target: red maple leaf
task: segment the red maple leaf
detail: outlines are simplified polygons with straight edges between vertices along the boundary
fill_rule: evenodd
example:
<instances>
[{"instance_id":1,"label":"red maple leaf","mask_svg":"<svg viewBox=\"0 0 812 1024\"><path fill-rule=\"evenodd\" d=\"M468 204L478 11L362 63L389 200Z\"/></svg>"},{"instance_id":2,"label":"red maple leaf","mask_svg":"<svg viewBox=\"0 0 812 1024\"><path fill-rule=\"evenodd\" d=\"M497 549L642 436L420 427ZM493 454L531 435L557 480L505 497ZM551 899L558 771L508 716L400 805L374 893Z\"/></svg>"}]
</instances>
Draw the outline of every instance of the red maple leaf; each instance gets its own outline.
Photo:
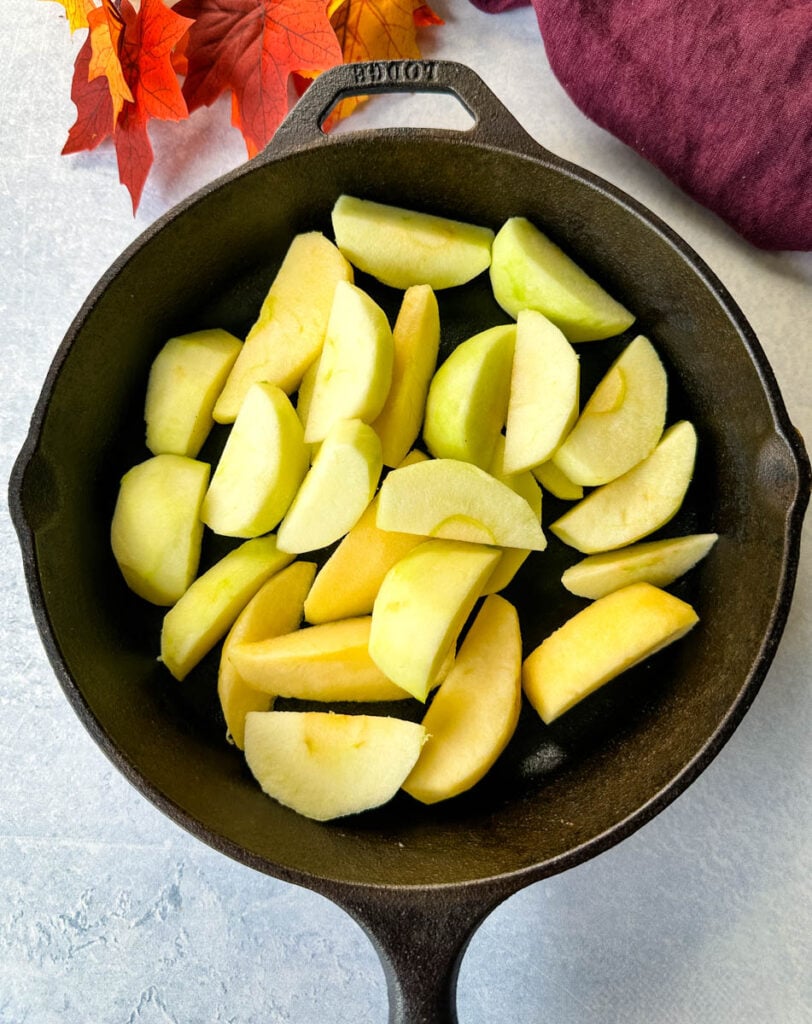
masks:
<instances>
[{"instance_id":1,"label":"red maple leaf","mask_svg":"<svg viewBox=\"0 0 812 1024\"><path fill-rule=\"evenodd\" d=\"M115 37L121 73L133 99L123 102L116 118L111 91L113 80L100 72L90 80L91 62L93 58L91 34L77 55L71 95L77 109L77 120L70 130L63 154L96 147L104 139L112 135L116 150L120 181L129 189L135 213L154 157L147 131L148 119L179 120L187 116L187 109L171 59L173 49L187 31L191 21L166 8L162 0L142 0L137 12L129 0L121 0L119 9L109 0L102 0L111 26L115 25Z\"/></svg>"},{"instance_id":2,"label":"red maple leaf","mask_svg":"<svg viewBox=\"0 0 812 1024\"><path fill-rule=\"evenodd\" d=\"M253 156L266 145L289 109L288 83L291 73L305 69L324 70L342 62L342 51L327 14L328 0L179 0L173 11L195 20L190 30L187 48L188 70L183 92L190 111L210 105L225 91L232 92L232 123L242 131L249 154Z\"/></svg>"}]
</instances>

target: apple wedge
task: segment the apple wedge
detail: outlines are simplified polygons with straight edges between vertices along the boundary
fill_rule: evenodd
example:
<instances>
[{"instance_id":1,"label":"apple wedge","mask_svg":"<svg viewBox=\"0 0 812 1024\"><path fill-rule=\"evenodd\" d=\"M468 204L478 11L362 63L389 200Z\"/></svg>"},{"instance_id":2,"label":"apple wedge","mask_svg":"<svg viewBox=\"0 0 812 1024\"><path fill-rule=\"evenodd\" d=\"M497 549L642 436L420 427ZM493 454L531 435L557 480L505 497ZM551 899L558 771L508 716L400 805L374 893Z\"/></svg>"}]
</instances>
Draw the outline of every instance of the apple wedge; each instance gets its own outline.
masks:
<instances>
[{"instance_id":1,"label":"apple wedge","mask_svg":"<svg viewBox=\"0 0 812 1024\"><path fill-rule=\"evenodd\" d=\"M488 268L493 233L490 229L446 218L349 196L341 195L332 210L332 226L338 247L352 265L394 288L406 289L414 285L427 284L437 290L464 284Z\"/></svg>"},{"instance_id":2,"label":"apple wedge","mask_svg":"<svg viewBox=\"0 0 812 1024\"><path fill-rule=\"evenodd\" d=\"M182 596L196 575L200 556L203 530L200 511L209 478L210 468L208 464L181 455L159 454L133 467L122 477L112 520L110 536L112 551L128 587L141 597L154 604L164 606L172 605Z\"/></svg>"},{"instance_id":3,"label":"apple wedge","mask_svg":"<svg viewBox=\"0 0 812 1024\"><path fill-rule=\"evenodd\" d=\"M460 632L500 554L499 550L481 545L445 540L428 540L415 547L388 572L381 586L374 604L369 642L369 653L382 672L418 700L423 701Z\"/></svg>"},{"instance_id":4,"label":"apple wedge","mask_svg":"<svg viewBox=\"0 0 812 1024\"><path fill-rule=\"evenodd\" d=\"M261 381L274 384L289 394L296 390L304 373L321 351L336 284L340 281L353 281L353 270L335 246L319 232L308 232L294 237L262 305L258 318L252 327L215 406L213 415L217 422L229 423L235 420L243 399L251 384Z\"/></svg>"},{"instance_id":5,"label":"apple wedge","mask_svg":"<svg viewBox=\"0 0 812 1024\"><path fill-rule=\"evenodd\" d=\"M506 747L517 726L521 705L522 644L517 613L511 603L493 594L486 599L461 645L453 668L438 690L422 722L428 736L416 764L403 784L403 789L417 800L429 805L453 797L469 789L482 779Z\"/></svg>"},{"instance_id":6,"label":"apple wedge","mask_svg":"<svg viewBox=\"0 0 812 1024\"><path fill-rule=\"evenodd\" d=\"M651 343L644 336L639 336L626 347L607 372L591 395L572 429L552 456L554 464L574 483L589 486L604 484L622 475L649 455L661 437L665 423L667 400L667 380L665 370Z\"/></svg>"},{"instance_id":7,"label":"apple wedge","mask_svg":"<svg viewBox=\"0 0 812 1024\"><path fill-rule=\"evenodd\" d=\"M228 553L194 581L178 602L165 614L161 634L161 660L176 679L183 680L188 674L228 631L247 603L267 580L293 560L293 556L278 549L275 536L270 535L246 541Z\"/></svg>"},{"instance_id":8,"label":"apple wedge","mask_svg":"<svg viewBox=\"0 0 812 1024\"><path fill-rule=\"evenodd\" d=\"M385 575L394 564L425 538L413 534L382 530L376 524L378 500L376 496L319 571L305 602L305 619L314 624L370 614L373 608L375 598ZM412 451L400 465L410 465L428 458L418 451Z\"/></svg>"},{"instance_id":9,"label":"apple wedge","mask_svg":"<svg viewBox=\"0 0 812 1024\"><path fill-rule=\"evenodd\" d=\"M491 284L496 301L511 316L516 318L520 310L527 308L538 310L560 328L572 343L606 338L624 332L634 321L634 316L611 296L529 220L517 216L507 220L494 238L490 271Z\"/></svg>"},{"instance_id":10,"label":"apple wedge","mask_svg":"<svg viewBox=\"0 0 812 1024\"><path fill-rule=\"evenodd\" d=\"M172 453L196 458L214 423L213 408L234 363L242 349L242 341L222 329L209 329L171 338L164 345L153 362L150 370L145 403L146 445L153 454Z\"/></svg>"},{"instance_id":11,"label":"apple wedge","mask_svg":"<svg viewBox=\"0 0 812 1024\"><path fill-rule=\"evenodd\" d=\"M554 496L562 500L580 500L584 493L582 485L573 483L566 475L551 459L531 469L532 474L545 490Z\"/></svg>"},{"instance_id":12,"label":"apple wedge","mask_svg":"<svg viewBox=\"0 0 812 1024\"><path fill-rule=\"evenodd\" d=\"M547 638L525 659L522 672L524 693L544 722L549 724L599 687L683 636L698 622L698 616L690 605L665 591L641 581L610 593L583 609Z\"/></svg>"},{"instance_id":13,"label":"apple wedge","mask_svg":"<svg viewBox=\"0 0 812 1024\"><path fill-rule=\"evenodd\" d=\"M450 459L431 459L391 471L381 485L376 523L379 528L431 537L508 547L543 550L547 544L539 520L526 500L505 484L471 463Z\"/></svg>"},{"instance_id":14,"label":"apple wedge","mask_svg":"<svg viewBox=\"0 0 812 1024\"><path fill-rule=\"evenodd\" d=\"M322 443L314 460L277 532L280 550L298 553L320 549L337 541L355 525L372 499L382 470L380 442L373 428L357 419L340 421L334 425Z\"/></svg>"},{"instance_id":15,"label":"apple wedge","mask_svg":"<svg viewBox=\"0 0 812 1024\"><path fill-rule=\"evenodd\" d=\"M516 327L512 324L494 327L479 333L459 344L435 373L430 385L426 402L423 436L430 453L438 458L451 458L473 463L484 469L491 463L495 440L504 426L507 409Z\"/></svg>"},{"instance_id":16,"label":"apple wedge","mask_svg":"<svg viewBox=\"0 0 812 1024\"><path fill-rule=\"evenodd\" d=\"M382 410L372 424L381 441L384 466L394 467L401 463L418 436L423 420L428 389L436 364L440 339L439 309L434 291L427 285L414 285L405 292L392 333L394 355L391 386Z\"/></svg>"},{"instance_id":17,"label":"apple wedge","mask_svg":"<svg viewBox=\"0 0 812 1024\"><path fill-rule=\"evenodd\" d=\"M249 388L217 464L202 506L201 518L215 533L238 538L255 537L275 529L287 511L309 467L309 448L305 443L302 425L287 395L275 385L257 382Z\"/></svg>"},{"instance_id":18,"label":"apple wedge","mask_svg":"<svg viewBox=\"0 0 812 1024\"><path fill-rule=\"evenodd\" d=\"M337 421L356 418L368 423L374 420L382 409L391 385L393 360L393 346L392 333L385 313L366 293L349 282L341 281L336 285L325 337L308 404L305 439L308 443L321 442Z\"/></svg>"},{"instance_id":19,"label":"apple wedge","mask_svg":"<svg viewBox=\"0 0 812 1024\"><path fill-rule=\"evenodd\" d=\"M624 547L652 533L668 522L678 512L693 475L697 441L695 429L689 421L680 421L665 431L660 442L650 455L622 476L596 489L552 524L550 528L563 542L586 554Z\"/></svg>"},{"instance_id":20,"label":"apple wedge","mask_svg":"<svg viewBox=\"0 0 812 1024\"><path fill-rule=\"evenodd\" d=\"M416 761L426 737L422 725L390 717L312 712L250 712L246 717L245 754L248 767L265 793L280 803L309 818L325 821L371 809L387 802L395 795Z\"/></svg>"},{"instance_id":21,"label":"apple wedge","mask_svg":"<svg viewBox=\"0 0 812 1024\"><path fill-rule=\"evenodd\" d=\"M541 489L531 473L527 471L513 474L505 472L504 465L505 437L500 435L495 446L493 462L489 471L496 479L505 484L526 500L536 518L540 523L542 512L542 496ZM500 558L483 588L483 595L499 592L509 584L530 553L530 549L504 548Z\"/></svg>"},{"instance_id":22,"label":"apple wedge","mask_svg":"<svg viewBox=\"0 0 812 1024\"><path fill-rule=\"evenodd\" d=\"M578 418L580 373L578 356L562 332L540 312L527 309L518 312L505 432L504 468L509 474L528 470L551 457Z\"/></svg>"},{"instance_id":23,"label":"apple wedge","mask_svg":"<svg viewBox=\"0 0 812 1024\"><path fill-rule=\"evenodd\" d=\"M570 593L595 600L634 582L647 582L660 587L665 587L687 572L708 554L718 538L717 533L706 533L640 543L622 549L591 555L564 571L561 582Z\"/></svg>"},{"instance_id":24,"label":"apple wedge","mask_svg":"<svg viewBox=\"0 0 812 1024\"><path fill-rule=\"evenodd\" d=\"M251 686L274 696L324 702L345 702L395 701L406 699L408 695L385 675L372 659L368 651L371 627L371 616L362 616L306 627L286 634L232 646L229 656L234 670ZM451 660L438 668L437 676L442 677L451 668Z\"/></svg>"},{"instance_id":25,"label":"apple wedge","mask_svg":"<svg viewBox=\"0 0 812 1024\"><path fill-rule=\"evenodd\" d=\"M274 575L264 584L239 614L223 643L218 674L218 694L227 729L227 740L242 750L244 746L245 715L250 711L268 711L273 703L273 695L254 688L239 675L231 661L231 653L236 646L294 632L301 624L304 600L315 576L316 567L314 563L296 561Z\"/></svg>"}]
</instances>

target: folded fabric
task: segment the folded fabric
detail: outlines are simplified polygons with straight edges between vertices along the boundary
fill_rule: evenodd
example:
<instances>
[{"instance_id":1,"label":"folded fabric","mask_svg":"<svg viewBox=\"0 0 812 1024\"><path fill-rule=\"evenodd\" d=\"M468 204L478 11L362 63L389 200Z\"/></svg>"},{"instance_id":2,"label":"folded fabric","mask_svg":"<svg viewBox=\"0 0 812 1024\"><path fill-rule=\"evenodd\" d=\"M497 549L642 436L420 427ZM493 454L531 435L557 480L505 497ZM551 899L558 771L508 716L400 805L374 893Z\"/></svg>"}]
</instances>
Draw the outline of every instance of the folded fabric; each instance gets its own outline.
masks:
<instances>
[{"instance_id":1,"label":"folded fabric","mask_svg":"<svg viewBox=\"0 0 812 1024\"><path fill-rule=\"evenodd\" d=\"M549 63L567 93L587 116L635 149L695 199L718 214L750 242L765 249L812 249L812 2L805 0L590 0L533 0ZM506 0L472 0L480 9L496 12L518 4Z\"/></svg>"}]
</instances>

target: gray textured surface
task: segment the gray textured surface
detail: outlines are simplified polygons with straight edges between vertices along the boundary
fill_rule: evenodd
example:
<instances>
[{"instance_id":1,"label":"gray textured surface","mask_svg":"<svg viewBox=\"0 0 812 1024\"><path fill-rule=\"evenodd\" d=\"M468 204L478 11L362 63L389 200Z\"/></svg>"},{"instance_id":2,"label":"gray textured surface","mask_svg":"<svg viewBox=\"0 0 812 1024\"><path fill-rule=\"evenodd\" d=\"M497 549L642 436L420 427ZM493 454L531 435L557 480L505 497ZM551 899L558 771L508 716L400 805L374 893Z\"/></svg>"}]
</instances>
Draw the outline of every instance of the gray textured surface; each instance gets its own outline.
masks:
<instances>
[{"instance_id":1,"label":"gray textured surface","mask_svg":"<svg viewBox=\"0 0 812 1024\"><path fill-rule=\"evenodd\" d=\"M2 666L0 673L0 1023L5 1024L155 1024L385 1021L383 974L361 929L320 897L254 873L198 844L148 805L111 767L73 716L46 661L28 607L15 540L4 503L0 515ZM756 703L717 760L674 805L620 846L589 863L517 894L482 925L463 963L459 996L461 1024L543 1020L563 1024L762 1024L812 1021L810 858L812 555L807 535L793 608L777 658ZM171 204L243 159L242 142L228 126L228 105L201 112L183 126L157 125L152 138L161 157L134 220L110 150L63 159L58 153L75 112L68 98L73 44L57 5L6 0L0 8L0 229L2 345L0 432L3 490L51 357L85 295L119 251ZM812 314L812 254L766 254L748 247L714 217L683 196L646 163L577 113L552 77L529 9L490 19L462 1L435 3L447 22L427 46L428 55L456 58L474 67L529 131L549 148L619 184L663 216L716 270L748 316L772 362L796 426L812 440L809 382ZM440 120L457 128L466 122L452 103L401 98L374 102L352 120L355 126Z\"/></svg>"}]
</instances>

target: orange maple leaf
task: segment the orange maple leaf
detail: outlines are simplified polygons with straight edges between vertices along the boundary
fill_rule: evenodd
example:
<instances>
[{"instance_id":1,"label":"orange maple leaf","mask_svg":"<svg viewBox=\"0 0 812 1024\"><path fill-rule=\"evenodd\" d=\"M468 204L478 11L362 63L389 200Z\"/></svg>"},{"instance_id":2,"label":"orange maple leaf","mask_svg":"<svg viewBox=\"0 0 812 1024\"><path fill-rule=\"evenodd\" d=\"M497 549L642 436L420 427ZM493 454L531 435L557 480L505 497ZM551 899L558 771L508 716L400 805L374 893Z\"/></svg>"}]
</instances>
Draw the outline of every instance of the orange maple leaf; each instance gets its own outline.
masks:
<instances>
[{"instance_id":1,"label":"orange maple leaf","mask_svg":"<svg viewBox=\"0 0 812 1024\"><path fill-rule=\"evenodd\" d=\"M232 122L243 134L249 155L253 155L267 144L289 109L288 82L291 74L303 67L322 70L342 62L341 48L327 15L328 0L181 0L174 8L177 13L195 19L190 31L187 48L188 72L183 90L190 111L210 105L224 92L232 92Z\"/></svg>"},{"instance_id":2,"label":"orange maple leaf","mask_svg":"<svg viewBox=\"0 0 812 1024\"><path fill-rule=\"evenodd\" d=\"M124 22L112 0L102 0L102 6L88 11L88 19L91 54L88 71L88 80L92 81L100 76L106 77L112 101L112 124L115 125L125 102L134 102L134 97L125 79L120 58L121 37L124 30Z\"/></svg>"},{"instance_id":3,"label":"orange maple leaf","mask_svg":"<svg viewBox=\"0 0 812 1024\"><path fill-rule=\"evenodd\" d=\"M93 0L54 0L58 3L65 9L71 34L78 29L88 28L88 13L94 9L95 5Z\"/></svg>"},{"instance_id":4,"label":"orange maple leaf","mask_svg":"<svg viewBox=\"0 0 812 1024\"><path fill-rule=\"evenodd\" d=\"M62 153L70 153L92 148L111 135L115 145L120 179L130 192L135 213L154 155L147 132L148 119L179 120L187 116L187 109L171 60L172 50L187 31L191 21L166 8L162 0L142 0L137 12L129 0L120 0L120 18L108 21L111 48L117 52L118 66L131 99L127 99L122 92L115 97L107 71L117 65L111 54L107 60L99 56L94 69L93 43L90 35L77 56L71 95L77 109L77 119L70 131ZM104 0L112 15L116 15L111 0ZM122 101L117 115L113 113L119 99Z\"/></svg>"}]
</instances>

